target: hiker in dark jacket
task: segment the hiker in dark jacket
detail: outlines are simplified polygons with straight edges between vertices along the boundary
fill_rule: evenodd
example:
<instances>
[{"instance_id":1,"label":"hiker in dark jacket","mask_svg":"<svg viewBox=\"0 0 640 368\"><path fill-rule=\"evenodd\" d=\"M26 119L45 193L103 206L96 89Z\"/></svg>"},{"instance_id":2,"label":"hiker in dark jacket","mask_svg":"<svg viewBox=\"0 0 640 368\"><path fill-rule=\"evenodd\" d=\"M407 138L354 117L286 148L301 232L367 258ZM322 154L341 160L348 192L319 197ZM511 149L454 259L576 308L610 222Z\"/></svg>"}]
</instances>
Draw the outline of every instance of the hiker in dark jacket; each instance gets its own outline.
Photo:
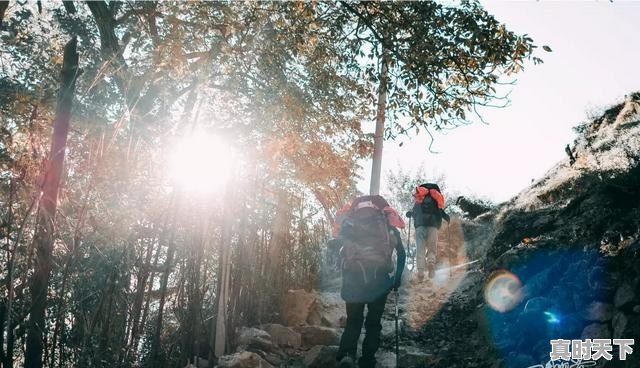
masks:
<instances>
[{"instance_id":1,"label":"hiker in dark jacket","mask_svg":"<svg viewBox=\"0 0 640 368\"><path fill-rule=\"evenodd\" d=\"M406 258L406 254L401 240L400 233L395 227L389 225L389 261L391 261L391 253L394 249L397 256L394 273L385 266L378 266L365 261L357 262L355 267L351 268L347 266L349 254L343 256L342 286L341 295L346 303L347 323L341 338L338 354L341 368L355 367L357 345L364 321L366 333L362 346L362 355L358 362L359 368L374 368L376 364L375 354L380 344L381 320L385 307L387 296L392 289L396 290L400 285ZM356 236L356 232L347 220L340 230L340 235L346 244L343 248L343 252L348 253L348 243ZM397 217L401 221L400 217L393 211ZM365 306L367 311L365 317Z\"/></svg>"},{"instance_id":2,"label":"hiker in dark jacket","mask_svg":"<svg viewBox=\"0 0 640 368\"><path fill-rule=\"evenodd\" d=\"M413 217L414 221L416 241L417 275L418 281L422 281L424 277L425 267L425 251L426 253L426 266L429 278L433 278L435 274L438 234L443 219L449 222L450 218L444 211L444 198L440 192L439 187L435 184L422 184L414 191L415 203L413 209L407 213L407 217Z\"/></svg>"}]
</instances>

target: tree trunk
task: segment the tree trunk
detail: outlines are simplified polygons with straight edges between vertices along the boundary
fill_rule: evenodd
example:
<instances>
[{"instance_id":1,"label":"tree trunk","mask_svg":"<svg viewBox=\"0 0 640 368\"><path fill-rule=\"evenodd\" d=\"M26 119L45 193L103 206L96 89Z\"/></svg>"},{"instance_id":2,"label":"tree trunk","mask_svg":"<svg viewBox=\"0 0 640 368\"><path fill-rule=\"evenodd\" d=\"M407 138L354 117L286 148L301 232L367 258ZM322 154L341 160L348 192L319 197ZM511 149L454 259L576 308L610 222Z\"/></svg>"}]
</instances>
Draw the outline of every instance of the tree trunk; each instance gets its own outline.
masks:
<instances>
[{"instance_id":1,"label":"tree trunk","mask_svg":"<svg viewBox=\"0 0 640 368\"><path fill-rule=\"evenodd\" d=\"M39 215L34 240L34 244L36 249L35 268L30 284L32 305L28 325L28 334L26 343L25 362L25 368L42 368L43 343L47 292L52 265L52 249L55 227L55 215L57 204L57 200L64 160L64 156L69 129L72 104L78 67L77 39L74 37L65 45L60 88L49 159L45 175L39 207Z\"/></svg>"},{"instance_id":2,"label":"tree trunk","mask_svg":"<svg viewBox=\"0 0 640 368\"><path fill-rule=\"evenodd\" d=\"M119 46L118 39L115 32L115 21L107 3L103 1L88 1L87 5L95 20L99 31L101 43L101 53L104 60L108 62L114 62L116 67L120 66L120 61L123 61L119 55Z\"/></svg>"},{"instance_id":3,"label":"tree trunk","mask_svg":"<svg viewBox=\"0 0 640 368\"><path fill-rule=\"evenodd\" d=\"M6 9L8 8L9 2L10 1L0 1L0 28L2 25Z\"/></svg>"},{"instance_id":4,"label":"tree trunk","mask_svg":"<svg viewBox=\"0 0 640 368\"><path fill-rule=\"evenodd\" d=\"M160 290L160 298L156 320L154 334L152 344L152 361L155 366L160 366L161 358L160 354L161 344L161 338L163 322L163 316L167 295L166 297L169 277L171 272L175 253L175 246L173 243L174 239L173 238L174 233L173 232L167 246L167 254L164 267L164 272L161 279Z\"/></svg>"},{"instance_id":5,"label":"tree trunk","mask_svg":"<svg viewBox=\"0 0 640 368\"><path fill-rule=\"evenodd\" d=\"M373 195L379 194L380 190L382 156L385 122L385 114L387 102L387 81L388 77L387 64L387 55L386 50L383 49L381 64L380 85L379 83L378 98L376 120L376 126L374 140L374 150L373 154L370 187L370 194Z\"/></svg>"},{"instance_id":6,"label":"tree trunk","mask_svg":"<svg viewBox=\"0 0 640 368\"><path fill-rule=\"evenodd\" d=\"M138 340L139 332L139 328L143 328L140 324L140 318L142 314L142 308L144 303L145 291L147 287L148 278L151 273L151 264L154 251L154 246L158 239L148 239L149 243L147 247L145 260L137 276L136 291L132 308L130 340L127 349L132 349L135 353L135 348L134 343Z\"/></svg>"},{"instance_id":7,"label":"tree trunk","mask_svg":"<svg viewBox=\"0 0 640 368\"><path fill-rule=\"evenodd\" d=\"M2 362L5 368L13 368L14 335L13 331L12 306L14 298L13 282L13 272L15 256L18 245L17 240L12 250L9 246L13 223L13 199L15 187L14 180L10 180L10 185L8 209L8 216L6 232L6 244L8 256L6 284L7 290L7 302L2 304L2 317L0 325L0 350L2 353ZM7 326L6 333L7 345L6 353L3 349L4 347L4 339L5 335L4 330L5 322Z\"/></svg>"},{"instance_id":8,"label":"tree trunk","mask_svg":"<svg viewBox=\"0 0 640 368\"><path fill-rule=\"evenodd\" d=\"M227 308L227 303L229 295L229 283L231 243L231 224L228 219L229 209L229 205L225 203L225 213L223 217L223 226L221 244L221 251L219 259L220 264L219 283L217 299L218 299L216 318L214 346L214 355L219 358L224 355L226 346L226 330Z\"/></svg>"},{"instance_id":9,"label":"tree trunk","mask_svg":"<svg viewBox=\"0 0 640 368\"><path fill-rule=\"evenodd\" d=\"M67 12L67 13L71 14L75 14L77 10L76 9L73 3L73 1L69 1L63 0L63 5Z\"/></svg>"}]
</instances>

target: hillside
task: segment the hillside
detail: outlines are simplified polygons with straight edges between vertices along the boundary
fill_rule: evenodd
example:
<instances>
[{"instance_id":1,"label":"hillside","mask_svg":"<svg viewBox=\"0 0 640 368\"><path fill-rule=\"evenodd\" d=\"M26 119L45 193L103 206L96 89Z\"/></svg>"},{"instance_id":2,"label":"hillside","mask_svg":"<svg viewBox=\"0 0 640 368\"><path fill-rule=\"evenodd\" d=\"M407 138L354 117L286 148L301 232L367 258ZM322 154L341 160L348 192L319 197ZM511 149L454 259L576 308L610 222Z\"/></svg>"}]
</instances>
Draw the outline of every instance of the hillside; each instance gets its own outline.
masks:
<instances>
[{"instance_id":1,"label":"hillside","mask_svg":"<svg viewBox=\"0 0 640 368\"><path fill-rule=\"evenodd\" d=\"M458 261L480 259L452 270L439 270L435 282L419 284L405 283L400 300L401 320L401 345L399 361L401 367L492 367L525 368L538 365L543 368L549 359L550 339L634 338L640 335L640 262L640 95L634 94L623 103L609 109L600 117L581 126L573 150L576 160L571 166L568 159L558 163L541 179L490 212L463 223L467 257ZM240 347L254 352L239 352L221 363L225 367L262 366L300 367L332 367L344 318L335 283L328 291L307 293L301 290L290 292L282 314L283 323L292 327L262 327L273 332L242 330ZM383 322L383 346L379 354L379 367L394 367L393 298L390 296ZM602 367L638 367L640 354L630 354L626 360L598 361ZM283 334L293 339L293 345L282 349Z\"/></svg>"},{"instance_id":2,"label":"hillside","mask_svg":"<svg viewBox=\"0 0 640 368\"><path fill-rule=\"evenodd\" d=\"M580 134L574 143L575 164L570 165L568 159L558 163L541 179L483 219L494 223L492 233L486 245L486 256L475 272L469 272L463 281L463 285L472 285L467 289L458 289L433 319L426 324L416 336L426 349L443 343L448 349L439 351L437 367L505 367L524 368L549 361L550 339L633 338L640 336L640 294L636 291L640 283L640 94L633 94L622 103L605 111L602 116L579 127ZM605 366L638 367L640 354L631 354L626 361L599 362ZM506 280L511 287L523 286L503 299L494 297L501 286L491 281ZM466 234L466 241L478 247L483 247ZM499 313L495 308L508 310Z\"/></svg>"}]
</instances>

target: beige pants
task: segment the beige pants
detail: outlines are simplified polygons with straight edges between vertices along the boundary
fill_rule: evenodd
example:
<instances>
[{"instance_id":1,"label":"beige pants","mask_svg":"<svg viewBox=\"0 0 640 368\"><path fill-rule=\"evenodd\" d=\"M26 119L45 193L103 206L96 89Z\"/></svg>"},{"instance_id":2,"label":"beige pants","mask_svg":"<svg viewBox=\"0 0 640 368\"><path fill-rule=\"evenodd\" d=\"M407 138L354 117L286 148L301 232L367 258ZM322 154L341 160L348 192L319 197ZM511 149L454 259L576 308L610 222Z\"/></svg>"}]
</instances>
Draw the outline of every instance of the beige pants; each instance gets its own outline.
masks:
<instances>
[{"instance_id":1,"label":"beige pants","mask_svg":"<svg viewBox=\"0 0 640 368\"><path fill-rule=\"evenodd\" d=\"M436 264L438 233L438 229L434 227L427 227L421 226L416 229L416 246L417 268L418 272L425 272L425 251L426 253L426 264L430 266L435 266Z\"/></svg>"}]
</instances>

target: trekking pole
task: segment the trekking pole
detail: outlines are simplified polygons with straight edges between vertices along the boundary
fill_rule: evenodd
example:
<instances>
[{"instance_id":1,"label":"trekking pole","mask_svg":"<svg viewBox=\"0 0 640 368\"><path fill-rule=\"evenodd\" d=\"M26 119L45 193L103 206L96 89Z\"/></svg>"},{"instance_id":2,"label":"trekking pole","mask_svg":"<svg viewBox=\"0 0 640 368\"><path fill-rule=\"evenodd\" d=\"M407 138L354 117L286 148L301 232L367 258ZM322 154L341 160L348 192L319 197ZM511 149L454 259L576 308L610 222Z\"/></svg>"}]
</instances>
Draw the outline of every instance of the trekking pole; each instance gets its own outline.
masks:
<instances>
[{"instance_id":1,"label":"trekking pole","mask_svg":"<svg viewBox=\"0 0 640 368\"><path fill-rule=\"evenodd\" d=\"M409 251L410 245L410 240L412 220L412 217L409 217L409 223L407 241L407 251ZM412 265L412 270L415 270L415 257L416 257L415 253L413 258ZM416 250L416 254L417 254L417 248Z\"/></svg>"},{"instance_id":2,"label":"trekking pole","mask_svg":"<svg viewBox=\"0 0 640 368\"><path fill-rule=\"evenodd\" d=\"M399 292L397 288L395 291L395 344L396 364L396 368L400 367L399 366L399 312L399 308L398 304Z\"/></svg>"},{"instance_id":3,"label":"trekking pole","mask_svg":"<svg viewBox=\"0 0 640 368\"><path fill-rule=\"evenodd\" d=\"M453 269L453 254L452 241L451 236L450 221L447 222L448 236L448 248L449 268L449 275L450 279L452 277Z\"/></svg>"}]
</instances>

